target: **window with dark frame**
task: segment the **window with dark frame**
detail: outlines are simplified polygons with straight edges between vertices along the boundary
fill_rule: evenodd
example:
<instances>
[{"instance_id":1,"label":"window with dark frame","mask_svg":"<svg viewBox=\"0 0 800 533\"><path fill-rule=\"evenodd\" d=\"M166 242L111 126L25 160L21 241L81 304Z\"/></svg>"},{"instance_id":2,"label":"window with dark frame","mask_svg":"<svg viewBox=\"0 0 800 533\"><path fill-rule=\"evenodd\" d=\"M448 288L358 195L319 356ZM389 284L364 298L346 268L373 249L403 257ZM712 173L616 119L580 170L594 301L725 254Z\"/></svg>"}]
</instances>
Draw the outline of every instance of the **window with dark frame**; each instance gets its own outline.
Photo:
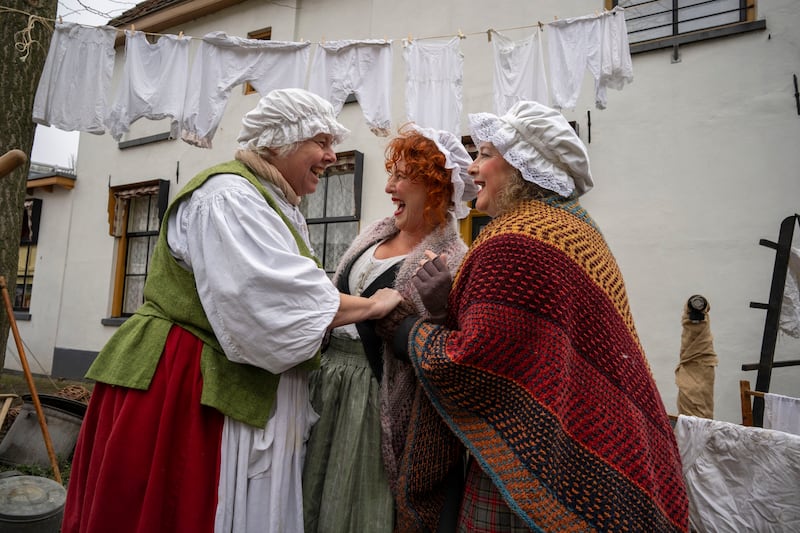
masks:
<instances>
[{"instance_id":1,"label":"window with dark frame","mask_svg":"<svg viewBox=\"0 0 800 533\"><path fill-rule=\"evenodd\" d=\"M332 274L344 253L358 234L360 224L363 165L363 154L357 150L337 154L337 162L326 170L313 194L304 196L299 207L305 218L308 226L312 248L328 274Z\"/></svg>"},{"instance_id":2,"label":"window with dark frame","mask_svg":"<svg viewBox=\"0 0 800 533\"><path fill-rule=\"evenodd\" d=\"M149 182L111 188L109 198L109 210L110 234L118 238L114 291L112 299L112 317L130 317L144 301L143 290L154 248L158 239L160 224L168 204L169 180L154 180Z\"/></svg>"},{"instance_id":3,"label":"window with dark frame","mask_svg":"<svg viewBox=\"0 0 800 533\"><path fill-rule=\"evenodd\" d=\"M265 40L271 40L271 27L268 27L250 32L249 31L246 37L250 39ZM244 95L255 93L256 89L247 81L244 86Z\"/></svg>"},{"instance_id":4,"label":"window with dark frame","mask_svg":"<svg viewBox=\"0 0 800 533\"><path fill-rule=\"evenodd\" d=\"M21 312L29 312L35 271L39 228L42 206L42 199L26 199L24 204L16 281L13 310Z\"/></svg>"},{"instance_id":5,"label":"window with dark frame","mask_svg":"<svg viewBox=\"0 0 800 533\"><path fill-rule=\"evenodd\" d=\"M755 21L757 0L606 0L606 6L609 10L618 5L624 8L629 40L632 53L673 46L680 44L765 28L765 21Z\"/></svg>"}]
</instances>

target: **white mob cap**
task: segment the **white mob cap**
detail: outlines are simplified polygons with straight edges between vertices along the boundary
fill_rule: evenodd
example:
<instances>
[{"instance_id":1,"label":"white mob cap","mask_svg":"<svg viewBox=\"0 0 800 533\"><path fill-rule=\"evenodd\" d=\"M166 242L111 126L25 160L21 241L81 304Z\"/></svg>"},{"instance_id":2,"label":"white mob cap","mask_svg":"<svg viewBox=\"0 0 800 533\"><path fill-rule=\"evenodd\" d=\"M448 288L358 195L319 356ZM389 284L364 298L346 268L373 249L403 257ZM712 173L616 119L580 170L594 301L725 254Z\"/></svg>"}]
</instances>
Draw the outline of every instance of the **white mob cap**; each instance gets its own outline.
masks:
<instances>
[{"instance_id":1,"label":"white mob cap","mask_svg":"<svg viewBox=\"0 0 800 533\"><path fill-rule=\"evenodd\" d=\"M262 148L275 148L310 139L321 133L332 135L334 144L338 144L351 132L337 121L333 105L314 93L301 89L291 88L273 90L260 99L257 106L243 117L241 130L237 140L241 149L257 151Z\"/></svg>"},{"instance_id":2,"label":"white mob cap","mask_svg":"<svg viewBox=\"0 0 800 533\"><path fill-rule=\"evenodd\" d=\"M456 218L461 219L469 215L470 209L466 204L477 196L478 188L474 183L474 179L468 172L468 168L473 161L466 149L458 138L453 134L447 131L421 127L415 124L411 124L412 129L435 143L438 149L445 157L445 168L451 171L451 181L454 189L452 199Z\"/></svg>"},{"instance_id":3,"label":"white mob cap","mask_svg":"<svg viewBox=\"0 0 800 533\"><path fill-rule=\"evenodd\" d=\"M468 118L474 143L489 142L502 154L505 160L520 171L524 179L567 198L575 192L578 197L589 191L593 186L587 151L583 143L565 118L556 110L534 101L520 101L501 117L488 113L470 114Z\"/></svg>"}]
</instances>

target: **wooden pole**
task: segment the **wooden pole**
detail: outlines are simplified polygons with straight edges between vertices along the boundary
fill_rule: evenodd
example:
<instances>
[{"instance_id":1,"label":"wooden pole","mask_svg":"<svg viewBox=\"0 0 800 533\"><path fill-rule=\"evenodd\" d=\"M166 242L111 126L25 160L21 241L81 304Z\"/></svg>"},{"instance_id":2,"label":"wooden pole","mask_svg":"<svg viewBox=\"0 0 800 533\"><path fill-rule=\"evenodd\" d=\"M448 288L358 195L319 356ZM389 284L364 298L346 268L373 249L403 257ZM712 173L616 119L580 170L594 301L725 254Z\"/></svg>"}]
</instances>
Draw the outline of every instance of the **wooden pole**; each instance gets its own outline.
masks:
<instances>
[{"instance_id":1,"label":"wooden pole","mask_svg":"<svg viewBox=\"0 0 800 533\"><path fill-rule=\"evenodd\" d=\"M59 484L63 484L57 461L43 411L25 354L13 312L13 307L10 298L5 277L0 275L0 287L2 291L5 308L8 315L12 331L24 373L32 398L42 432L48 454L54 474L55 479Z\"/></svg>"},{"instance_id":2,"label":"wooden pole","mask_svg":"<svg viewBox=\"0 0 800 533\"><path fill-rule=\"evenodd\" d=\"M4 176L12 171L27 160L25 153L18 149L13 149L0 156L0 177Z\"/></svg>"}]
</instances>

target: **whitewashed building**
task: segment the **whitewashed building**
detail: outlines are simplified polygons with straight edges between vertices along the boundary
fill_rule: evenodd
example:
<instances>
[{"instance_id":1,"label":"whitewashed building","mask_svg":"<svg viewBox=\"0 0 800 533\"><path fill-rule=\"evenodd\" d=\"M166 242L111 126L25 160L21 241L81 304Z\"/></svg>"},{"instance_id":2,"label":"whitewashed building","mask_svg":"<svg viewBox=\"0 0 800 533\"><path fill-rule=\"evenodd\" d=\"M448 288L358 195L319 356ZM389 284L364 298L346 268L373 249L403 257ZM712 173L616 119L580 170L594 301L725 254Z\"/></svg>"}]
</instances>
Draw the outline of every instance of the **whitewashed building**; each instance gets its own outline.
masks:
<instances>
[{"instance_id":1,"label":"whitewashed building","mask_svg":"<svg viewBox=\"0 0 800 533\"><path fill-rule=\"evenodd\" d=\"M634 81L620 90L608 90L606 110L596 109L592 76L586 71L576 107L562 110L588 147L596 187L581 200L602 230L621 267L639 334L668 412L677 414L674 374L680 351L682 309L690 295L701 293L710 301L711 328L719 361L715 385L716 418L740 423L739 380L748 378L755 387L756 371L742 371L742 364L759 363L767 311L749 306L751 302L769 303L776 252L758 241L777 241L781 222L800 211L800 105L796 81L800 70L800 3L795 0L718 0L675 12L671 0L622 3L629 24ZM81 134L75 177L29 182L29 198L41 207L33 253L34 275L16 315L33 372L62 377L79 377L115 329L136 306L160 210L197 171L232 158L241 117L257 103L259 94L238 84L232 90L210 150L192 146L171 132L169 120L138 120L118 143L109 135ZM600 0L393 1L389 0L245 0L147 1L113 21L121 29L191 36L190 53L195 54L201 37L217 30L232 36L311 43L311 56L318 43L340 40L391 39L391 115L393 132L406 121L404 40L439 43L458 38L463 64L461 135L468 135L466 113L494 110L492 30L517 41L540 32L546 50L550 22L600 14L613 3ZM354 133L337 149L344 155L328 189L349 199L340 213L324 213L318 201L310 204L308 218L325 223L314 227L329 269L357 229L391 212L391 204L384 192L383 152L387 139L371 133L358 102L345 103L339 119ZM785 366L773 370L769 391L800 397L800 367ZM774 361L800 360L800 341L778 332ZM119 31L114 82L120 81L125 56ZM10 336L5 367L20 370L14 342ZM467 241L480 225L480 213L463 227Z\"/></svg>"}]
</instances>

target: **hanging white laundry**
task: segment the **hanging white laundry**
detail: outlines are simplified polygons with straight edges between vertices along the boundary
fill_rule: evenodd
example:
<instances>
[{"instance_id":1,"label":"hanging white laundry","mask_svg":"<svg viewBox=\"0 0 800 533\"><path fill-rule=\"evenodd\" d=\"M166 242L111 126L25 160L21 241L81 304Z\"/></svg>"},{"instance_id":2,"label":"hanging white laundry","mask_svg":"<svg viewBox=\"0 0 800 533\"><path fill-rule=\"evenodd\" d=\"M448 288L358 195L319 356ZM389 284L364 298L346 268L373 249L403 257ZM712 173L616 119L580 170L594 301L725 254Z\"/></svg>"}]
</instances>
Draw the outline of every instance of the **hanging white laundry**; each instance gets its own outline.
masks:
<instances>
[{"instance_id":1,"label":"hanging white laundry","mask_svg":"<svg viewBox=\"0 0 800 533\"><path fill-rule=\"evenodd\" d=\"M446 42L430 42L404 41L403 55L406 62L406 92L405 96L407 119L422 127L446 130L460 137L461 133L461 120L463 77L463 55L460 50L458 36Z\"/></svg>"},{"instance_id":2,"label":"hanging white laundry","mask_svg":"<svg viewBox=\"0 0 800 533\"><path fill-rule=\"evenodd\" d=\"M746 531L769 532L800 531L800 436L778 431L746 426L710 419L680 415L675 426L675 434L680 454L689 503L690 529L702 533L737 533Z\"/></svg>"},{"instance_id":3,"label":"hanging white laundry","mask_svg":"<svg viewBox=\"0 0 800 533\"><path fill-rule=\"evenodd\" d=\"M337 115L341 112L344 102L350 94L354 93L370 129L375 135L388 136L391 129L391 116L392 56L391 41L383 40L341 40L318 44L314 54L307 90L318 94L332 103Z\"/></svg>"},{"instance_id":4,"label":"hanging white laundry","mask_svg":"<svg viewBox=\"0 0 800 533\"><path fill-rule=\"evenodd\" d=\"M599 16L593 15L553 21L548 28L548 54L550 70L549 78L551 89L553 107L561 109L574 109L579 95L587 68L595 81L595 104L598 109L605 109L607 104L606 91L608 87L619 89L633 80L632 65L623 8L616 8Z\"/></svg>"},{"instance_id":5,"label":"hanging white laundry","mask_svg":"<svg viewBox=\"0 0 800 533\"><path fill-rule=\"evenodd\" d=\"M772 393L764 393L763 427L767 429L772 429L794 434L800 436L800 398L796 398Z\"/></svg>"},{"instance_id":6,"label":"hanging white laundry","mask_svg":"<svg viewBox=\"0 0 800 533\"><path fill-rule=\"evenodd\" d=\"M114 43L117 29L109 26L89 27L69 22L58 22L55 28L35 96L32 117L35 123L58 128L65 131L77 131L101 134L105 132L104 121L107 110L107 96L111 83L115 58Z\"/></svg>"},{"instance_id":7,"label":"hanging white laundry","mask_svg":"<svg viewBox=\"0 0 800 533\"><path fill-rule=\"evenodd\" d=\"M551 88L553 107L560 109L575 109L587 67L597 81L600 75L600 61L601 55L600 38L601 32L600 21L595 15L576 18L553 21L548 27L548 51L550 71L549 79Z\"/></svg>"},{"instance_id":8,"label":"hanging white laundry","mask_svg":"<svg viewBox=\"0 0 800 533\"><path fill-rule=\"evenodd\" d=\"M304 87L308 64L310 42L288 42L228 37L225 32L217 31L205 35L195 56L187 89L182 120L182 139L190 144L206 148L212 147L212 139L221 120L233 87L248 82L262 95L274 89Z\"/></svg>"},{"instance_id":9,"label":"hanging white laundry","mask_svg":"<svg viewBox=\"0 0 800 533\"><path fill-rule=\"evenodd\" d=\"M516 42L494 30L489 30L493 33L494 75L493 88L495 113L502 116L517 102L523 100L532 100L549 106L549 98L545 65L543 57L541 38L541 32L537 31L528 37Z\"/></svg>"},{"instance_id":10,"label":"hanging white laundry","mask_svg":"<svg viewBox=\"0 0 800 533\"><path fill-rule=\"evenodd\" d=\"M800 249L791 247L782 302L779 327L781 331L795 338L800 338Z\"/></svg>"},{"instance_id":11,"label":"hanging white laundry","mask_svg":"<svg viewBox=\"0 0 800 533\"><path fill-rule=\"evenodd\" d=\"M151 44L142 32L126 31L125 62L122 77L113 106L106 121L106 126L111 135L118 141L129 128L132 123L141 118L159 120L169 117L173 118L172 132L176 137L183 109L189 71L189 48L190 38L171 35L162 35L156 43Z\"/></svg>"},{"instance_id":12,"label":"hanging white laundry","mask_svg":"<svg viewBox=\"0 0 800 533\"><path fill-rule=\"evenodd\" d=\"M605 109L607 100L606 93L607 88L622 90L625 85L633 82L633 72L627 28L623 8L615 7L612 11L608 12L601 17L601 70L596 89L596 106L601 109Z\"/></svg>"}]
</instances>

